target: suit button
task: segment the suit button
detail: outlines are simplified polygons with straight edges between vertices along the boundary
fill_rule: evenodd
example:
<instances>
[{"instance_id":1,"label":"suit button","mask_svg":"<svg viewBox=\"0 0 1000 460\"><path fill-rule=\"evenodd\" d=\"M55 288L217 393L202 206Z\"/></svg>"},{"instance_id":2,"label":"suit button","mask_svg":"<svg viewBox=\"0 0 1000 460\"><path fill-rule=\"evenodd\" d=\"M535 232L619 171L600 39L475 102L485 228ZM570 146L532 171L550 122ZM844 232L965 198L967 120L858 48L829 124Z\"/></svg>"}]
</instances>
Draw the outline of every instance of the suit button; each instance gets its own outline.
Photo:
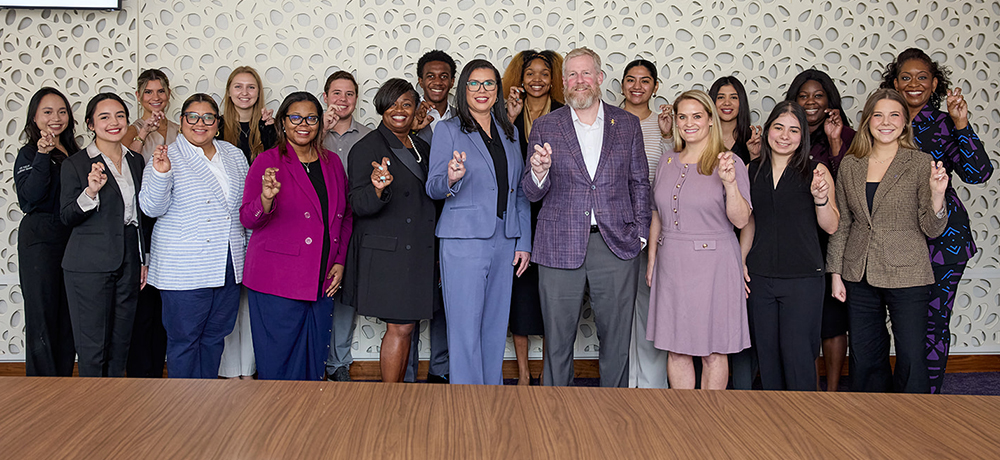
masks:
<instances>
[{"instance_id":1,"label":"suit button","mask_svg":"<svg viewBox=\"0 0 1000 460\"><path fill-rule=\"evenodd\" d=\"M406 221L406 223L411 223L411 218L407 218Z\"/></svg>"},{"instance_id":2,"label":"suit button","mask_svg":"<svg viewBox=\"0 0 1000 460\"><path fill-rule=\"evenodd\" d=\"M678 225L678 221L676 221L674 223L676 227Z\"/></svg>"},{"instance_id":3,"label":"suit button","mask_svg":"<svg viewBox=\"0 0 1000 460\"><path fill-rule=\"evenodd\" d=\"M596 190L596 185L592 185L591 188L592 190Z\"/></svg>"},{"instance_id":4,"label":"suit button","mask_svg":"<svg viewBox=\"0 0 1000 460\"><path fill-rule=\"evenodd\" d=\"M307 219L311 217L309 212L305 212L304 215L305 218Z\"/></svg>"},{"instance_id":5,"label":"suit button","mask_svg":"<svg viewBox=\"0 0 1000 460\"><path fill-rule=\"evenodd\" d=\"M405 249L409 250L411 249L411 245L407 245L406 244Z\"/></svg>"},{"instance_id":6,"label":"suit button","mask_svg":"<svg viewBox=\"0 0 1000 460\"><path fill-rule=\"evenodd\" d=\"M210 202L210 200L206 200L206 204L209 204Z\"/></svg>"},{"instance_id":7,"label":"suit button","mask_svg":"<svg viewBox=\"0 0 1000 460\"><path fill-rule=\"evenodd\" d=\"M206 222L211 222L211 221L210 217L209 219L206 219Z\"/></svg>"},{"instance_id":8,"label":"suit button","mask_svg":"<svg viewBox=\"0 0 1000 460\"><path fill-rule=\"evenodd\" d=\"M206 242L210 242L210 239L206 239Z\"/></svg>"},{"instance_id":9,"label":"suit button","mask_svg":"<svg viewBox=\"0 0 1000 460\"><path fill-rule=\"evenodd\" d=\"M588 216L590 215L590 212L589 211L585 211L585 215Z\"/></svg>"},{"instance_id":10,"label":"suit button","mask_svg":"<svg viewBox=\"0 0 1000 460\"><path fill-rule=\"evenodd\" d=\"M341 218L344 216L340 213L338 213L337 216L337 218Z\"/></svg>"},{"instance_id":11,"label":"suit button","mask_svg":"<svg viewBox=\"0 0 1000 460\"><path fill-rule=\"evenodd\" d=\"M339 242L338 241L338 239L334 238L333 241L335 243Z\"/></svg>"},{"instance_id":12,"label":"suit button","mask_svg":"<svg viewBox=\"0 0 1000 460\"><path fill-rule=\"evenodd\" d=\"M231 220L231 216L227 216L226 219L227 220Z\"/></svg>"},{"instance_id":13,"label":"suit button","mask_svg":"<svg viewBox=\"0 0 1000 460\"><path fill-rule=\"evenodd\" d=\"M681 177L684 178L685 176L684 172L683 174L682 172Z\"/></svg>"},{"instance_id":14,"label":"suit button","mask_svg":"<svg viewBox=\"0 0 1000 460\"><path fill-rule=\"evenodd\" d=\"M307 237L305 240L305 242L307 245L311 244L313 240L312 239L311 237Z\"/></svg>"},{"instance_id":15,"label":"suit button","mask_svg":"<svg viewBox=\"0 0 1000 460\"><path fill-rule=\"evenodd\" d=\"M675 200L677 200L677 195L674 195L673 198Z\"/></svg>"},{"instance_id":16,"label":"suit button","mask_svg":"<svg viewBox=\"0 0 1000 460\"><path fill-rule=\"evenodd\" d=\"M508 192L512 193L516 190L512 189L509 189L511 190Z\"/></svg>"},{"instance_id":17,"label":"suit button","mask_svg":"<svg viewBox=\"0 0 1000 460\"><path fill-rule=\"evenodd\" d=\"M677 209L673 209L673 212L676 213L677 213Z\"/></svg>"},{"instance_id":18,"label":"suit button","mask_svg":"<svg viewBox=\"0 0 1000 460\"><path fill-rule=\"evenodd\" d=\"M707 244L703 244L703 248L707 248L709 246Z\"/></svg>"},{"instance_id":19,"label":"suit button","mask_svg":"<svg viewBox=\"0 0 1000 460\"><path fill-rule=\"evenodd\" d=\"M678 184L677 183L676 188L680 188L681 186L682 185Z\"/></svg>"},{"instance_id":20,"label":"suit button","mask_svg":"<svg viewBox=\"0 0 1000 460\"><path fill-rule=\"evenodd\" d=\"M410 192L405 192L404 195L404 197L406 197L410 196Z\"/></svg>"}]
</instances>

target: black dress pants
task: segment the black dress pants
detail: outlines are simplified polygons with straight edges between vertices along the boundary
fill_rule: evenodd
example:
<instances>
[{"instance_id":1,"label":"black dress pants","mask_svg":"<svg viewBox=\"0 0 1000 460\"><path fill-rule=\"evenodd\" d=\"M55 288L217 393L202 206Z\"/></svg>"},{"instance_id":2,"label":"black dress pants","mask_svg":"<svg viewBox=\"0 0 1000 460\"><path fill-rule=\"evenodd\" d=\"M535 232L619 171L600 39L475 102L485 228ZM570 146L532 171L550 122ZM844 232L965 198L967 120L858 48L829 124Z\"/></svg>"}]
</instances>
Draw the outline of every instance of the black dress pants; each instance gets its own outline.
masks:
<instances>
[{"instance_id":1,"label":"black dress pants","mask_svg":"<svg viewBox=\"0 0 1000 460\"><path fill-rule=\"evenodd\" d=\"M162 319L162 299L159 290L148 284L144 289L139 292L127 363L126 376L133 378L163 378L166 354L167 340L166 333Z\"/></svg>"},{"instance_id":2,"label":"black dress pants","mask_svg":"<svg viewBox=\"0 0 1000 460\"><path fill-rule=\"evenodd\" d=\"M122 264L113 272L77 272L64 270L67 296L78 358L78 369L80 377L124 377L136 310L140 283L140 260L138 227L126 226L124 233L125 250Z\"/></svg>"},{"instance_id":3,"label":"black dress pants","mask_svg":"<svg viewBox=\"0 0 1000 460\"><path fill-rule=\"evenodd\" d=\"M72 376L75 353L72 327L61 265L70 230L60 222L58 215L47 213L33 213L23 216L18 233L19 278L24 304L26 376Z\"/></svg>"},{"instance_id":4,"label":"black dress pants","mask_svg":"<svg viewBox=\"0 0 1000 460\"><path fill-rule=\"evenodd\" d=\"M894 289L873 287L864 279L860 282L845 282L849 314L851 391L884 392L929 393L930 385L924 350L927 322L927 309L930 293L928 285ZM896 362L894 370L889 364L890 339L886 324L886 312L888 308L895 347Z\"/></svg>"},{"instance_id":5,"label":"black dress pants","mask_svg":"<svg viewBox=\"0 0 1000 460\"><path fill-rule=\"evenodd\" d=\"M766 390L814 391L816 387L816 370L815 361L818 355L821 343L820 335L823 307L824 284L825 280L823 276L804 278L774 278L751 274L749 286L751 291L747 302L753 321L752 338L759 360L762 386Z\"/></svg>"}]
</instances>

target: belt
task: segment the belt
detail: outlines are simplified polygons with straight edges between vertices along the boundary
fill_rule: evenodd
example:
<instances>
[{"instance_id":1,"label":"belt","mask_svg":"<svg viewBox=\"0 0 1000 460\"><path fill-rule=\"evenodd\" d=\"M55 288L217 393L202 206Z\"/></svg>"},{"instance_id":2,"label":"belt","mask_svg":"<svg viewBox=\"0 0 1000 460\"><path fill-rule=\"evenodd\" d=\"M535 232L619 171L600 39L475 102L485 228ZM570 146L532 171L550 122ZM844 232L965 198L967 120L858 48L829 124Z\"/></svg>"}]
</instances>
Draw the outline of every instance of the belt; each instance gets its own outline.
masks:
<instances>
[{"instance_id":1,"label":"belt","mask_svg":"<svg viewBox=\"0 0 1000 460\"><path fill-rule=\"evenodd\" d=\"M599 233L599 229L598 225L591 225L590 228L590 233Z\"/></svg>"}]
</instances>

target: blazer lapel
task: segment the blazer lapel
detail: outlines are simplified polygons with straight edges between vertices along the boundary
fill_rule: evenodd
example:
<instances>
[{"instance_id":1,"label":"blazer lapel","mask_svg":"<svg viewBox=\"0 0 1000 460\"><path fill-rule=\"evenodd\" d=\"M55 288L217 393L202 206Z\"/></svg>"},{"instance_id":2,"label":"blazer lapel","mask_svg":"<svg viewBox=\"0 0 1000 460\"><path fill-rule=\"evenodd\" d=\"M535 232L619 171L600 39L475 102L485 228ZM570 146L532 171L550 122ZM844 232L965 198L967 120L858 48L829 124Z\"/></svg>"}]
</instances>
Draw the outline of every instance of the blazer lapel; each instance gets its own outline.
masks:
<instances>
[{"instance_id":1,"label":"blazer lapel","mask_svg":"<svg viewBox=\"0 0 1000 460\"><path fill-rule=\"evenodd\" d=\"M224 174L226 175L229 189L229 196L234 198L229 200L229 205L234 208L239 208L241 204L242 191L240 186L244 183L245 178L239 174L242 168L241 162L246 160L241 151L223 151L218 143L216 145L217 155L222 155L221 158L225 168ZM238 155L230 154L232 153L238 153Z\"/></svg>"},{"instance_id":2,"label":"blazer lapel","mask_svg":"<svg viewBox=\"0 0 1000 460\"><path fill-rule=\"evenodd\" d=\"M105 185L102 190L110 185L110 190L114 192L118 198L124 197L112 171L115 165L107 164L101 155L91 158L91 163L101 162L105 167L105 171L104 173L107 178ZM123 161L127 161L127 157L123 156ZM132 168L130 164L130 173Z\"/></svg>"},{"instance_id":3,"label":"blazer lapel","mask_svg":"<svg viewBox=\"0 0 1000 460\"><path fill-rule=\"evenodd\" d=\"M910 156L907 151L899 150L887 169L879 185L874 197L871 212L873 215L877 210L887 194L898 180L910 159Z\"/></svg>"},{"instance_id":4,"label":"blazer lapel","mask_svg":"<svg viewBox=\"0 0 1000 460\"><path fill-rule=\"evenodd\" d=\"M378 130L398 161L404 165L410 172L422 182L426 182L426 173L414 157L412 153L407 149L403 145L399 140L384 124L380 124ZM423 156L429 152L419 152ZM416 150L416 143L414 147Z\"/></svg>"},{"instance_id":5,"label":"blazer lapel","mask_svg":"<svg viewBox=\"0 0 1000 460\"><path fill-rule=\"evenodd\" d=\"M508 184L511 189L516 189L519 182L520 182L522 169L525 161L520 150L520 145L517 139L511 141L504 135L502 130L498 127L498 131L500 134L508 164L507 170L508 176Z\"/></svg>"},{"instance_id":6,"label":"blazer lapel","mask_svg":"<svg viewBox=\"0 0 1000 460\"><path fill-rule=\"evenodd\" d=\"M561 127L560 131L566 140L568 149L568 154L573 157L586 179L590 180L590 176L583 158L581 148L576 133L574 122L572 118L572 109L565 111L565 116L561 118L560 123Z\"/></svg>"},{"instance_id":7,"label":"blazer lapel","mask_svg":"<svg viewBox=\"0 0 1000 460\"><path fill-rule=\"evenodd\" d=\"M868 164L868 157L861 160L853 161L850 163L857 166L850 171L852 174L847 177L853 182L853 187L848 189L854 196L849 197L849 201L853 199L856 202L861 203L864 209L868 210L866 190L867 185L866 181ZM871 210L867 213L862 213L866 222L871 225ZM838 206L844 206L846 210L847 203L842 204L838 203Z\"/></svg>"},{"instance_id":8,"label":"blazer lapel","mask_svg":"<svg viewBox=\"0 0 1000 460\"><path fill-rule=\"evenodd\" d=\"M496 177L496 173L492 158L487 147L484 142L481 135L478 130L470 133L466 133L469 137L471 141L477 148L482 156L483 156L488 168L493 176Z\"/></svg>"},{"instance_id":9,"label":"blazer lapel","mask_svg":"<svg viewBox=\"0 0 1000 460\"><path fill-rule=\"evenodd\" d=\"M229 202L235 200L227 200L221 185L208 164L208 160L203 153L198 153L198 149L185 139L176 143L181 154L185 156L191 163L193 169L203 183L207 183L211 189L216 199L223 203L232 204ZM215 144L216 150L215 155L222 155L222 152L218 144ZM179 135L177 139L183 139L183 135Z\"/></svg>"}]
</instances>

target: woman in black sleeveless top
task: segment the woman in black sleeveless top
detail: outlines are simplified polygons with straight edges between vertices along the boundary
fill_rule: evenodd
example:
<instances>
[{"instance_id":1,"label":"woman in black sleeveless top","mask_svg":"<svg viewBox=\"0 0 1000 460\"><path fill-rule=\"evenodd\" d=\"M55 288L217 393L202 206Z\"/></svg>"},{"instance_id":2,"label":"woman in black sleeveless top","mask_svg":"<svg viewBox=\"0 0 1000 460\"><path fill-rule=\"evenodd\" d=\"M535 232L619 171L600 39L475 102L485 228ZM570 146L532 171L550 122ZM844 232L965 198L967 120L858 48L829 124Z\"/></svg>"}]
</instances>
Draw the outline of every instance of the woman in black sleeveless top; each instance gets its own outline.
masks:
<instances>
[{"instance_id":1,"label":"woman in black sleeveless top","mask_svg":"<svg viewBox=\"0 0 1000 460\"><path fill-rule=\"evenodd\" d=\"M834 184L829 171L825 166L809 158L809 137L803 135L807 126L804 110L793 102L785 101L775 107L764 126L765 139L762 143L760 157L750 164L751 198L755 206L750 222L743 230L740 237L748 295L748 309L752 317L752 340L757 351L763 388L769 390L815 391L816 373L815 361L820 347L820 332L824 292L824 262L817 226L831 235L837 229L839 215L834 198Z\"/></svg>"}]
</instances>

